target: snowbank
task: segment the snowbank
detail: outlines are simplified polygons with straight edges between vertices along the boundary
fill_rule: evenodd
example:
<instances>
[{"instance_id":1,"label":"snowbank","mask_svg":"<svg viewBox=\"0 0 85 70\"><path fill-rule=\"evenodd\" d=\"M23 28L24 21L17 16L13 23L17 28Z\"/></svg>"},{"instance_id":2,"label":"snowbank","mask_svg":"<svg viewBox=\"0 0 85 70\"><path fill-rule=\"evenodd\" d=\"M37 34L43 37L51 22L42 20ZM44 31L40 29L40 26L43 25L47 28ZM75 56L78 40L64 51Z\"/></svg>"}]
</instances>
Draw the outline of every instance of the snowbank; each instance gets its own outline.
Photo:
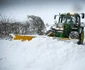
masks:
<instances>
[{"instance_id":1,"label":"snowbank","mask_svg":"<svg viewBox=\"0 0 85 70\"><path fill-rule=\"evenodd\" d=\"M84 41L84 45L78 45L74 42L76 41L60 41L56 39L45 37L47 38L42 37L38 36L40 37L35 38L31 41L27 42L29 41L23 41L25 42L20 41L16 41L0 40L0 70L85 70L85 43Z\"/></svg>"}]
</instances>

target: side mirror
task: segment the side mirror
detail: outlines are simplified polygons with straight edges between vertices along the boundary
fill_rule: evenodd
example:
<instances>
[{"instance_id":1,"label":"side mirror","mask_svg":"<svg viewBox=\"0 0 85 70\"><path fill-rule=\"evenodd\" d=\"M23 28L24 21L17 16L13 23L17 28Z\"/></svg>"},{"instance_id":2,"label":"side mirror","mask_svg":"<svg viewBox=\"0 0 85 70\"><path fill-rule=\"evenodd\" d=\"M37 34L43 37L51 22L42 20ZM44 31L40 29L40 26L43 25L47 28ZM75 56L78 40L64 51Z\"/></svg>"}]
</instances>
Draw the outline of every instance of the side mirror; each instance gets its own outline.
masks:
<instances>
[{"instance_id":1,"label":"side mirror","mask_svg":"<svg viewBox=\"0 0 85 70\"><path fill-rule=\"evenodd\" d=\"M85 23L83 22L81 22L81 27L85 27Z\"/></svg>"},{"instance_id":2,"label":"side mirror","mask_svg":"<svg viewBox=\"0 0 85 70\"><path fill-rule=\"evenodd\" d=\"M57 14L56 16L55 14L54 19L56 19Z\"/></svg>"},{"instance_id":3,"label":"side mirror","mask_svg":"<svg viewBox=\"0 0 85 70\"><path fill-rule=\"evenodd\" d=\"M84 13L80 13L82 14L82 19L84 19L85 18L85 14Z\"/></svg>"},{"instance_id":4,"label":"side mirror","mask_svg":"<svg viewBox=\"0 0 85 70\"><path fill-rule=\"evenodd\" d=\"M57 20L55 18L54 23L57 24Z\"/></svg>"}]
</instances>

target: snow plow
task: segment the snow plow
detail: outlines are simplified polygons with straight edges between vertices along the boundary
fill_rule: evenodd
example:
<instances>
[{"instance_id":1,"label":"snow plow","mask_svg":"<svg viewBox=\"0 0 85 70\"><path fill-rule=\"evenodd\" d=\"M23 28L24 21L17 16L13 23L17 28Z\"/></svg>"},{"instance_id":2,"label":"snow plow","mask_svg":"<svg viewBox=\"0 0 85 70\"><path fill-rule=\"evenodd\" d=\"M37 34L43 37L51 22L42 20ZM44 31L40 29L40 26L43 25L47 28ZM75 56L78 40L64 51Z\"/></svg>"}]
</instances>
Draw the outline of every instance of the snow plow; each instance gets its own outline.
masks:
<instances>
[{"instance_id":1,"label":"snow plow","mask_svg":"<svg viewBox=\"0 0 85 70\"><path fill-rule=\"evenodd\" d=\"M28 40L29 41L33 39L34 38L36 37L34 36L29 36L19 35L15 35L14 40L19 40L24 41Z\"/></svg>"},{"instance_id":2,"label":"snow plow","mask_svg":"<svg viewBox=\"0 0 85 70\"><path fill-rule=\"evenodd\" d=\"M80 19L84 19L84 13L79 14L77 13L65 13L63 14L56 15L54 16L55 24L55 25L50 28L51 29L47 31L46 35L52 37L60 37L58 38L69 40L74 39L78 39L78 43L77 41L78 44L83 44L84 40L84 31L85 23L80 21L82 20ZM59 16L58 21L57 23L56 18L56 17Z\"/></svg>"}]
</instances>

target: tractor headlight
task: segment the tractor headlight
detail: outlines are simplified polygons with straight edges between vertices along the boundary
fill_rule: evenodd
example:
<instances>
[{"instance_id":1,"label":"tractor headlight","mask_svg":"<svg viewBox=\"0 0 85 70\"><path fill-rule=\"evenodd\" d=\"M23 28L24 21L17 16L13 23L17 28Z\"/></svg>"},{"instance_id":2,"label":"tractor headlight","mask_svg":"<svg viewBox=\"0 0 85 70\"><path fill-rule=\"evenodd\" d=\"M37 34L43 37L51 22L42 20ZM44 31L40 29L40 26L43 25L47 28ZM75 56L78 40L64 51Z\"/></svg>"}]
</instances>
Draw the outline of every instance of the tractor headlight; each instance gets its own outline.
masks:
<instances>
[{"instance_id":1,"label":"tractor headlight","mask_svg":"<svg viewBox=\"0 0 85 70\"><path fill-rule=\"evenodd\" d=\"M60 28L60 30L64 30L64 28Z\"/></svg>"},{"instance_id":2,"label":"tractor headlight","mask_svg":"<svg viewBox=\"0 0 85 70\"><path fill-rule=\"evenodd\" d=\"M56 30L64 30L64 28L56 28Z\"/></svg>"}]
</instances>

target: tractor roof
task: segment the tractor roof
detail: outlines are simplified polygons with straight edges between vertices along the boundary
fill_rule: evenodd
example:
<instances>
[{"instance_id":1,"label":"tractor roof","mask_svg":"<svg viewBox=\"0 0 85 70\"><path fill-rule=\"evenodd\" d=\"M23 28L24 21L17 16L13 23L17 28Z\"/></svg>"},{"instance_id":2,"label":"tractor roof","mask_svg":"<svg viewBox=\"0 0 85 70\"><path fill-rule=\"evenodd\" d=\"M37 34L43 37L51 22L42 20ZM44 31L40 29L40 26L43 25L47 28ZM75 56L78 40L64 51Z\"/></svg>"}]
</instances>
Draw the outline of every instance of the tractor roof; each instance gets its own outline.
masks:
<instances>
[{"instance_id":1,"label":"tractor roof","mask_svg":"<svg viewBox=\"0 0 85 70\"><path fill-rule=\"evenodd\" d=\"M60 14L60 16L81 16L77 13L62 13L64 14Z\"/></svg>"}]
</instances>

